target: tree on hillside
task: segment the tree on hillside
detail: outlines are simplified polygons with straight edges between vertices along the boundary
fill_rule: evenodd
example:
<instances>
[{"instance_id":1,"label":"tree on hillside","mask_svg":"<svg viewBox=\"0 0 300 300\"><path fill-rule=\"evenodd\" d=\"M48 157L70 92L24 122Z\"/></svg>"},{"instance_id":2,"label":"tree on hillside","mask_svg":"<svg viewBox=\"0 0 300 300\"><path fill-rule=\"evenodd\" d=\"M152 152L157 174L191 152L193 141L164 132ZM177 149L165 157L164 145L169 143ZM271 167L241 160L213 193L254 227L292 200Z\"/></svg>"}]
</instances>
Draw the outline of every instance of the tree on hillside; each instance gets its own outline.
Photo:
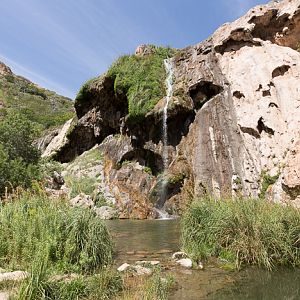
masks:
<instances>
[{"instance_id":1,"label":"tree on hillside","mask_svg":"<svg viewBox=\"0 0 300 300\"><path fill-rule=\"evenodd\" d=\"M32 123L22 115L15 113L9 113L4 119L0 121L0 195L3 195L6 189L10 190L18 186L26 187L30 186L32 180L38 178L39 170L39 164L40 154L37 148L33 144L34 138L36 134L36 130Z\"/></svg>"}]
</instances>

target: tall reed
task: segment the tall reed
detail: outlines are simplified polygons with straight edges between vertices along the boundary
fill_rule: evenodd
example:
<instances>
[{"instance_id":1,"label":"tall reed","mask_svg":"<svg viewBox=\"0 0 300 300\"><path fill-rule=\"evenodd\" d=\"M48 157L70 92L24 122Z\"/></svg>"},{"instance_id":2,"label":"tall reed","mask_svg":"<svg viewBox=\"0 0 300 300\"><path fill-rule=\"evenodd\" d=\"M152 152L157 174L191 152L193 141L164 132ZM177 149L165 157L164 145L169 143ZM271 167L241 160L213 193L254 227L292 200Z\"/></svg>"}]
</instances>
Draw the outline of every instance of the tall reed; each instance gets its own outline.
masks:
<instances>
[{"instance_id":1,"label":"tall reed","mask_svg":"<svg viewBox=\"0 0 300 300\"><path fill-rule=\"evenodd\" d=\"M242 264L252 264L271 269L279 265L300 266L300 210L291 207L274 204L258 199L237 199L217 200L207 196L194 202L184 216L182 222L182 239L183 247L195 260L208 258L212 256L218 257L235 262L238 269Z\"/></svg>"}]
</instances>

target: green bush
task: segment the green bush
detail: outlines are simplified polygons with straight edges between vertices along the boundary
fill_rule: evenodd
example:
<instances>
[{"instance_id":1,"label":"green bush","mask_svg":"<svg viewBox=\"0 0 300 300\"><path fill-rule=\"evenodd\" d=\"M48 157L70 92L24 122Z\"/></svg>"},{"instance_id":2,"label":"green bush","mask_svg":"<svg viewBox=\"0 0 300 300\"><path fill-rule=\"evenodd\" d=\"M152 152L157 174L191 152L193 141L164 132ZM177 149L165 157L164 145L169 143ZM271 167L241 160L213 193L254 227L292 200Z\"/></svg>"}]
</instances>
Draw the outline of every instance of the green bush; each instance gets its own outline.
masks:
<instances>
[{"instance_id":1,"label":"green bush","mask_svg":"<svg viewBox=\"0 0 300 300\"><path fill-rule=\"evenodd\" d=\"M264 199L267 191L269 187L270 186L274 184L277 180L279 178L279 174L274 176L269 175L266 171L263 171L261 174L261 190L259 196L259 198Z\"/></svg>"},{"instance_id":2,"label":"green bush","mask_svg":"<svg viewBox=\"0 0 300 300\"><path fill-rule=\"evenodd\" d=\"M70 175L65 177L67 186L71 189L70 193L70 197L73 198L79 194L82 193L92 196L96 188L97 179L93 177L80 177L70 176Z\"/></svg>"},{"instance_id":3,"label":"green bush","mask_svg":"<svg viewBox=\"0 0 300 300\"><path fill-rule=\"evenodd\" d=\"M112 242L109 234L104 224L92 211L78 208L70 208L67 203L59 202L49 199L41 190L34 193L24 192L13 201L0 207L0 267L18 268L27 269L31 266L33 258L39 256L47 257L53 268L64 271L77 271L92 272L97 269L107 266L112 261Z\"/></svg>"},{"instance_id":4,"label":"green bush","mask_svg":"<svg viewBox=\"0 0 300 300\"><path fill-rule=\"evenodd\" d=\"M270 269L280 265L300 266L300 211L291 207L269 203L260 199L217 200L207 197L194 202L183 218L182 223L182 240L184 249L196 260L207 258L214 256L234 261L238 268L243 264L253 264Z\"/></svg>"},{"instance_id":5,"label":"green bush","mask_svg":"<svg viewBox=\"0 0 300 300\"><path fill-rule=\"evenodd\" d=\"M27 187L31 185L32 180L39 178L39 162L40 154L36 147L32 145L36 133L35 128L32 123L23 116L18 114L9 113L0 123L0 197L6 190L10 191L14 188L20 186Z\"/></svg>"}]
</instances>

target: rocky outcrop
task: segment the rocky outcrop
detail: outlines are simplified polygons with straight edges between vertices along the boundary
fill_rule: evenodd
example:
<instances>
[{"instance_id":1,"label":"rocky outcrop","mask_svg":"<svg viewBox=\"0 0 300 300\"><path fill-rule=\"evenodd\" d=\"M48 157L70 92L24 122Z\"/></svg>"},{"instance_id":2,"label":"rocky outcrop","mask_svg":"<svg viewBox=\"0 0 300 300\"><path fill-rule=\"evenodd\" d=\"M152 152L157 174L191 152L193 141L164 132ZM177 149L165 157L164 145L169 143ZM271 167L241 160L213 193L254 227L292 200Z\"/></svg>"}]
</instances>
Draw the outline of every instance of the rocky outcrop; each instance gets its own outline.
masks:
<instances>
[{"instance_id":1,"label":"rocky outcrop","mask_svg":"<svg viewBox=\"0 0 300 300\"><path fill-rule=\"evenodd\" d=\"M68 136L68 140L57 153L57 160L67 161L98 143L104 156L104 181L121 209L123 217L145 218L154 217L154 208L162 205L170 212L181 213L187 203L194 197L209 192L218 195L238 195L258 197L261 193L263 174L279 177L277 181L267 192L268 198L273 201L288 202L299 206L300 189L299 177L300 91L300 53L295 50L300 40L300 0L285 0L255 7L235 22L224 24L208 39L196 45L180 50L171 60L174 73L173 94L168 107L168 146L165 150L162 143L162 118L165 99L161 99L139 124L131 124L127 123L128 105L126 95L114 92L114 80L104 75L92 81L88 87L83 88L76 106L78 121ZM163 158L164 150L168 153L169 166L163 175ZM148 48L143 45L136 50L136 55L147 55ZM161 203L162 186L165 194Z\"/></svg>"},{"instance_id":2,"label":"rocky outcrop","mask_svg":"<svg viewBox=\"0 0 300 300\"><path fill-rule=\"evenodd\" d=\"M42 157L55 157L56 154L63 148L67 141L67 135L72 125L73 119L69 119L59 131L55 130L51 131L50 134L49 134L42 138L38 144L39 149L44 150L42 154Z\"/></svg>"},{"instance_id":3,"label":"rocky outcrop","mask_svg":"<svg viewBox=\"0 0 300 300\"><path fill-rule=\"evenodd\" d=\"M273 175L282 173L284 164L292 160L286 155L293 141L299 134L300 113L299 115L300 92L295 88L300 82L300 54L289 47L295 48L300 39L299 26L300 1L283 1L254 8L245 16L233 23L223 25L210 39L193 47L187 48L174 58L176 80L174 90L185 90L195 102L201 101L188 135L179 146L190 167L193 179L194 191L196 195L208 189L218 194L223 193L241 194L245 196L259 196L263 170ZM295 163L289 172L295 172ZM286 189L282 181L282 190Z\"/></svg>"},{"instance_id":4,"label":"rocky outcrop","mask_svg":"<svg viewBox=\"0 0 300 300\"><path fill-rule=\"evenodd\" d=\"M11 70L8 66L1 62L0 63L0 75L6 76L7 75L13 75L13 74Z\"/></svg>"}]
</instances>

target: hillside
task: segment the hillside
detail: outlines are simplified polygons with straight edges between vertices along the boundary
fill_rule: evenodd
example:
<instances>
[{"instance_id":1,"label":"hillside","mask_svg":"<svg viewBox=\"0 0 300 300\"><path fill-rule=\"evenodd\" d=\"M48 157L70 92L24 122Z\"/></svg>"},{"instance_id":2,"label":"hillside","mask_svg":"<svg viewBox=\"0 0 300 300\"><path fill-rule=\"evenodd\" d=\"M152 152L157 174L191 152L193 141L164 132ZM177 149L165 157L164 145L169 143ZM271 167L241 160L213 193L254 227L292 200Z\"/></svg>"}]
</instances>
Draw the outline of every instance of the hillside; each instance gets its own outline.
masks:
<instances>
[{"instance_id":1,"label":"hillside","mask_svg":"<svg viewBox=\"0 0 300 300\"><path fill-rule=\"evenodd\" d=\"M70 98L59 95L52 91L42 88L23 77L15 75L8 66L0 62L0 116L4 116L9 111L17 111L25 115L28 119L41 125L41 130L57 126L62 124L73 116L73 104Z\"/></svg>"}]
</instances>

